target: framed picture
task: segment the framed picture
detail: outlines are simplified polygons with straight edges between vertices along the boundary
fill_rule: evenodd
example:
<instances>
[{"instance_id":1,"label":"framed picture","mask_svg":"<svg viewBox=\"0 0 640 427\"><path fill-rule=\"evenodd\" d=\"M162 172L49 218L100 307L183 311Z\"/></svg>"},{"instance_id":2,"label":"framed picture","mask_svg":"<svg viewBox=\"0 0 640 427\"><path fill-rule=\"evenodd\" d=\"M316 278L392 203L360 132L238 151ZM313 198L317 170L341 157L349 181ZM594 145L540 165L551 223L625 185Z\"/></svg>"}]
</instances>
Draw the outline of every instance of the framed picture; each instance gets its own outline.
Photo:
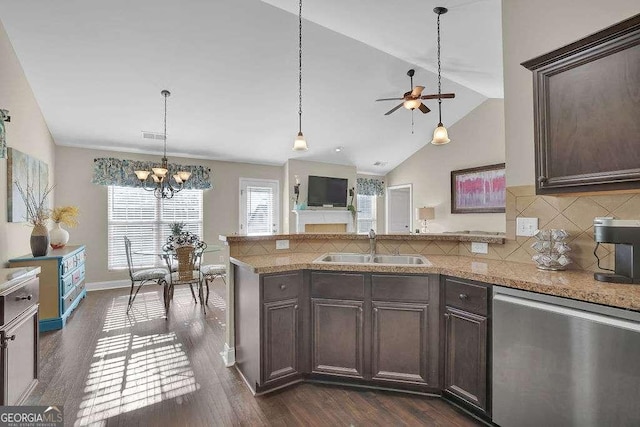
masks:
<instances>
[{"instance_id":1,"label":"framed picture","mask_svg":"<svg viewBox=\"0 0 640 427\"><path fill-rule=\"evenodd\" d=\"M473 168L451 171L451 213L505 213L506 194L505 163L497 164Z\"/></svg>"},{"instance_id":2,"label":"framed picture","mask_svg":"<svg viewBox=\"0 0 640 427\"><path fill-rule=\"evenodd\" d=\"M7 150L8 155L7 170L7 222L24 222L28 220L26 206L18 190L17 183L25 190L33 191L35 195L39 197L46 190L49 181L48 166L46 163L10 147Z\"/></svg>"}]
</instances>

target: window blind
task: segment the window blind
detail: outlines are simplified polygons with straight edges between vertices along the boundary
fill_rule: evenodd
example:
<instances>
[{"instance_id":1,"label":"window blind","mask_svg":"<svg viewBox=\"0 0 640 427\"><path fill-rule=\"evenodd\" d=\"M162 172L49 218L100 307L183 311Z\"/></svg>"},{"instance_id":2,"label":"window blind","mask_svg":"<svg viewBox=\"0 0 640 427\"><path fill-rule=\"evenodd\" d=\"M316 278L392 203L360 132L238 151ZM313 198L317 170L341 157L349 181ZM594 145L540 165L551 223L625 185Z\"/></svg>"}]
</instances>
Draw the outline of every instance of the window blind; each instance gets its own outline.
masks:
<instances>
[{"instance_id":1,"label":"window blind","mask_svg":"<svg viewBox=\"0 0 640 427\"><path fill-rule=\"evenodd\" d=\"M272 188L259 186L247 185L246 189L247 205L246 216L247 214L246 222L247 226L246 235L271 234L273 230L274 218L274 207L273 205L275 196Z\"/></svg>"},{"instance_id":2,"label":"window blind","mask_svg":"<svg viewBox=\"0 0 640 427\"><path fill-rule=\"evenodd\" d=\"M358 209L357 214L357 233L364 234L368 233L370 229L376 230L376 219L377 201L375 195L363 195L357 194L357 205Z\"/></svg>"},{"instance_id":3,"label":"window blind","mask_svg":"<svg viewBox=\"0 0 640 427\"><path fill-rule=\"evenodd\" d=\"M203 232L202 210L203 200L203 190L185 189L175 194L172 199L164 200L159 200L150 192L140 188L108 186L108 269L122 269L127 268L127 262L124 244L124 235L132 241L132 252L141 251L160 251L170 233L169 225L173 222L184 222L187 230L201 237ZM142 255L134 254L133 259L135 268L145 267L164 266L164 261L155 255Z\"/></svg>"}]
</instances>

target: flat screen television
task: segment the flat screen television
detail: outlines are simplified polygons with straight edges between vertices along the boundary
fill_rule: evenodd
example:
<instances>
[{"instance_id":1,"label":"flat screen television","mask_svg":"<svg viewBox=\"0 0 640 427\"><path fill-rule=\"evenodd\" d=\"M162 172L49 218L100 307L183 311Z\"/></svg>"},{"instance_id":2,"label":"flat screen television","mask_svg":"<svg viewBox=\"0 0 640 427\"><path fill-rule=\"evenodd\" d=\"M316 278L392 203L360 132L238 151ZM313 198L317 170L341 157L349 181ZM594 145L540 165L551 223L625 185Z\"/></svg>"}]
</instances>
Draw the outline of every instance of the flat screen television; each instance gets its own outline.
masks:
<instances>
[{"instance_id":1,"label":"flat screen television","mask_svg":"<svg viewBox=\"0 0 640 427\"><path fill-rule=\"evenodd\" d=\"M317 206L331 205L334 207L347 207L348 180L343 178L324 177L316 176L308 176L308 206L312 207Z\"/></svg>"}]
</instances>

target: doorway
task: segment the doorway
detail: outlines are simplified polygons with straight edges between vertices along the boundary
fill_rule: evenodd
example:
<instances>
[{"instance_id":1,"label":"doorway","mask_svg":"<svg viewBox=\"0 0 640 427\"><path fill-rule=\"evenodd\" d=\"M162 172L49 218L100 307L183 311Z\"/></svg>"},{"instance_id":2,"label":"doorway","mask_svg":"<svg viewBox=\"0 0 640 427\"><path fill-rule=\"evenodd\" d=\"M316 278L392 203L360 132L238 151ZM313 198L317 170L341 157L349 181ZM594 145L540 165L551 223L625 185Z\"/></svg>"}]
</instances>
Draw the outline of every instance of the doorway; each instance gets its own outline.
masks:
<instances>
[{"instance_id":1,"label":"doorway","mask_svg":"<svg viewBox=\"0 0 640 427\"><path fill-rule=\"evenodd\" d=\"M412 184L404 184L402 185L391 186L387 188L386 207L386 230L387 234L409 234L412 229Z\"/></svg>"}]
</instances>

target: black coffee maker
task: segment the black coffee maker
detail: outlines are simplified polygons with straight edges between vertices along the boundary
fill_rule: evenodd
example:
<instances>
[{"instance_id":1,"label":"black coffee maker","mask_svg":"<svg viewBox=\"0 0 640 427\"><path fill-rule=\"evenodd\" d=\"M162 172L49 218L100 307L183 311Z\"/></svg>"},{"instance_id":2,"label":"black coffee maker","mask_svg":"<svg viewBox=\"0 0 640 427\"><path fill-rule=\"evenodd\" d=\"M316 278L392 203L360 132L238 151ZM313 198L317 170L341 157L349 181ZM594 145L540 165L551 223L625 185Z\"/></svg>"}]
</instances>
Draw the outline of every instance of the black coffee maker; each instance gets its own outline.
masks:
<instances>
[{"instance_id":1,"label":"black coffee maker","mask_svg":"<svg viewBox=\"0 0 640 427\"><path fill-rule=\"evenodd\" d=\"M618 283L640 283L640 221L636 220L622 220L606 218L594 218L594 240L598 243L608 243L615 244L615 271L612 273L602 273L598 272L594 273L594 278L599 281Z\"/></svg>"}]
</instances>

